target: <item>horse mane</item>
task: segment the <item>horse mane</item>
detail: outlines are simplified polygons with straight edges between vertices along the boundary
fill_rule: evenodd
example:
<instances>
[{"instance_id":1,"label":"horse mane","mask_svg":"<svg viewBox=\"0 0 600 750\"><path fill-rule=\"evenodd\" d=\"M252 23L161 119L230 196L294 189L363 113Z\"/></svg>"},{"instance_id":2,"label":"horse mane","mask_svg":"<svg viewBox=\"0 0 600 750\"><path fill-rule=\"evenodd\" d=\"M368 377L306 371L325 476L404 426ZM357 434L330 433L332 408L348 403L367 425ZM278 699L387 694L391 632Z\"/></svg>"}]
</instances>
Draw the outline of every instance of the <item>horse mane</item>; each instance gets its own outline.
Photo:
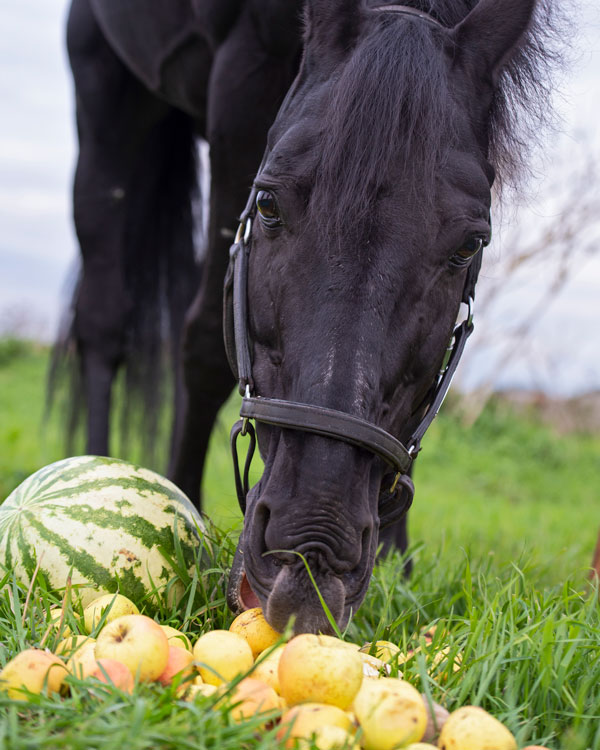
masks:
<instances>
[{"instance_id":1,"label":"horse mane","mask_svg":"<svg viewBox=\"0 0 600 750\"><path fill-rule=\"evenodd\" d=\"M405 17L391 13L379 15L377 22L351 53L332 86L330 104L321 137L322 159L321 177L310 201L308 212L323 221L323 202L332 210L323 228L333 238L340 236L340 230L350 214L368 232L373 230L368 219L376 197L385 189L386 165L398 160L398 150L411 184L424 210L432 203L437 168L452 141L453 129L446 102L449 84L445 63L439 49L438 32L425 22L415 20L408 24ZM496 171L497 185L517 186L528 171L529 156L548 126L553 123L551 75L562 62L565 33L565 13L558 11L556 0L538 0L534 18L512 58L501 74L491 105L488 134L489 144L488 158ZM449 29L461 22L478 0L410 0L409 5L427 13ZM335 201L326 200L325 191L335 195ZM400 24L410 32L400 33Z\"/></svg>"}]
</instances>

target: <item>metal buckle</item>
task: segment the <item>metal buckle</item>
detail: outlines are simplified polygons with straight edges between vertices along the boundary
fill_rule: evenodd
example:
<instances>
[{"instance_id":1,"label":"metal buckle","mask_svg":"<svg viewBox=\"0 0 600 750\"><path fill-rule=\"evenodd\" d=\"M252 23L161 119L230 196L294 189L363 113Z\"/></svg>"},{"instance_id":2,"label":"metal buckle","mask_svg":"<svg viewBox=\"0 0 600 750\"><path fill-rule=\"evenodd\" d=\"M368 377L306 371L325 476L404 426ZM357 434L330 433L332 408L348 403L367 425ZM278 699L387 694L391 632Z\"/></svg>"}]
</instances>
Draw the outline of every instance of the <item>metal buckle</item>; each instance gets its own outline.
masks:
<instances>
[{"instance_id":1,"label":"metal buckle","mask_svg":"<svg viewBox=\"0 0 600 750\"><path fill-rule=\"evenodd\" d=\"M243 240L243 244L247 245L250 238L251 231L252 227L252 220L250 216L248 216L243 220L239 223L235 237L234 244L236 244Z\"/></svg>"},{"instance_id":2,"label":"metal buckle","mask_svg":"<svg viewBox=\"0 0 600 750\"><path fill-rule=\"evenodd\" d=\"M242 425L240 433L243 437L247 434L250 417L244 417L242 421ZM246 384L245 389L244 398L251 398L251 392L249 384Z\"/></svg>"}]
</instances>

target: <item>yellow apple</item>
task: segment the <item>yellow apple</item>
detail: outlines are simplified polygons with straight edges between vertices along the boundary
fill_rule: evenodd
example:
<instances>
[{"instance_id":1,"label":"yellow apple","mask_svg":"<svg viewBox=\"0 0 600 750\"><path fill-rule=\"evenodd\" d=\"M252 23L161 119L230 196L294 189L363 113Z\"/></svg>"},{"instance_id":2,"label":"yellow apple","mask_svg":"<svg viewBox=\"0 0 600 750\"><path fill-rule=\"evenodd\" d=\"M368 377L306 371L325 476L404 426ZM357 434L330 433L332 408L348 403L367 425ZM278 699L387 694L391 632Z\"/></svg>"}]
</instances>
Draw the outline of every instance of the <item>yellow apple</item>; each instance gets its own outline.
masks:
<instances>
[{"instance_id":1,"label":"yellow apple","mask_svg":"<svg viewBox=\"0 0 600 750\"><path fill-rule=\"evenodd\" d=\"M98 635L95 650L96 659L111 658L123 662L130 670L133 676L143 682L156 680L163 672L167 664L169 652L167 637L160 625L147 616L138 614L122 615L104 626Z\"/></svg>"},{"instance_id":2,"label":"yellow apple","mask_svg":"<svg viewBox=\"0 0 600 750\"><path fill-rule=\"evenodd\" d=\"M125 664L114 659L106 658L101 658L96 661L95 668L90 671L88 676L93 677L104 683L111 683L116 687L125 692L132 693L134 688L134 680L130 670Z\"/></svg>"},{"instance_id":3,"label":"yellow apple","mask_svg":"<svg viewBox=\"0 0 600 750\"><path fill-rule=\"evenodd\" d=\"M249 643L254 658L268 647L273 645L281 638L281 634L274 630L267 622L260 607L254 607L243 612L234 619L230 626L229 630L240 635Z\"/></svg>"},{"instance_id":4,"label":"yellow apple","mask_svg":"<svg viewBox=\"0 0 600 750\"><path fill-rule=\"evenodd\" d=\"M299 750L308 750L313 747L323 750L360 750L360 745L354 735L337 726L329 725L324 725L316 729L310 740L300 740L298 746Z\"/></svg>"},{"instance_id":5,"label":"yellow apple","mask_svg":"<svg viewBox=\"0 0 600 750\"><path fill-rule=\"evenodd\" d=\"M167 636L168 641L170 646L175 646L188 651L192 653L192 645L187 635L173 627L166 625L161 625L161 627Z\"/></svg>"},{"instance_id":6,"label":"yellow apple","mask_svg":"<svg viewBox=\"0 0 600 750\"><path fill-rule=\"evenodd\" d=\"M400 653L399 647L390 641L383 640L379 640L374 643L369 642L360 648L361 652L369 654L370 653L384 662L392 661L396 655Z\"/></svg>"},{"instance_id":7,"label":"yellow apple","mask_svg":"<svg viewBox=\"0 0 600 750\"><path fill-rule=\"evenodd\" d=\"M80 626L80 616L76 613L71 611L63 610L62 606L58 605L50 608L49 613L49 620L53 630L64 639L71 635L73 632L68 623L73 620Z\"/></svg>"},{"instance_id":8,"label":"yellow apple","mask_svg":"<svg viewBox=\"0 0 600 750\"><path fill-rule=\"evenodd\" d=\"M352 720L348 713L333 705L314 702L307 702L292 707L283 714L277 736L278 741L285 740L285 748L294 748L298 740L309 740L319 728L326 726L336 726L348 734L352 732L354 728Z\"/></svg>"},{"instance_id":9,"label":"yellow apple","mask_svg":"<svg viewBox=\"0 0 600 750\"><path fill-rule=\"evenodd\" d=\"M199 638L194 645L193 652L196 666L204 682L214 685L219 685L249 671L254 663L251 647L243 637L230 631L217 629L206 633Z\"/></svg>"},{"instance_id":10,"label":"yellow apple","mask_svg":"<svg viewBox=\"0 0 600 750\"><path fill-rule=\"evenodd\" d=\"M164 670L158 678L158 682L165 686L171 684L176 676L179 682L178 690L186 690L192 677L195 673L193 654L181 647L173 645L169 645L168 650L168 659Z\"/></svg>"},{"instance_id":11,"label":"yellow apple","mask_svg":"<svg viewBox=\"0 0 600 750\"><path fill-rule=\"evenodd\" d=\"M139 610L135 604L128 598L120 594L106 594L95 599L86 606L83 612L85 629L88 633L92 633L99 623L105 612L106 612L104 623L105 625L119 617L126 615L139 614Z\"/></svg>"},{"instance_id":12,"label":"yellow apple","mask_svg":"<svg viewBox=\"0 0 600 750\"><path fill-rule=\"evenodd\" d=\"M278 673L281 695L290 706L306 701L332 704L344 709L350 706L361 685L363 678L363 669L362 662L358 649L337 639L327 636L308 634L301 634L291 639L285 646L279 660Z\"/></svg>"},{"instance_id":13,"label":"yellow apple","mask_svg":"<svg viewBox=\"0 0 600 750\"><path fill-rule=\"evenodd\" d=\"M83 644L72 654L67 663L67 667L69 672L79 679L83 679L89 675L95 667L96 661L95 649L96 641L93 639L89 639L89 642Z\"/></svg>"},{"instance_id":14,"label":"yellow apple","mask_svg":"<svg viewBox=\"0 0 600 750\"><path fill-rule=\"evenodd\" d=\"M95 639L87 635L70 635L70 636L60 641L57 645L54 651L56 655L67 657L67 658L73 655L73 653L86 644L95 644Z\"/></svg>"},{"instance_id":15,"label":"yellow apple","mask_svg":"<svg viewBox=\"0 0 600 750\"><path fill-rule=\"evenodd\" d=\"M189 686L184 699L189 702L194 700L198 696L209 697L215 694L218 689L216 686L203 683L195 683Z\"/></svg>"},{"instance_id":16,"label":"yellow apple","mask_svg":"<svg viewBox=\"0 0 600 750\"><path fill-rule=\"evenodd\" d=\"M517 746L514 736L503 724L480 707L472 706L463 706L450 714L440 734L438 741L438 747L442 750L479 750L484 747L488 750L516 750Z\"/></svg>"},{"instance_id":17,"label":"yellow apple","mask_svg":"<svg viewBox=\"0 0 600 750\"><path fill-rule=\"evenodd\" d=\"M365 680L354 700L353 707L358 721L362 729L361 743L365 750L387 750L420 741L424 734L427 722L427 715L424 703L418 691L408 683L400 679L383 677L378 680Z\"/></svg>"},{"instance_id":18,"label":"yellow apple","mask_svg":"<svg viewBox=\"0 0 600 750\"><path fill-rule=\"evenodd\" d=\"M412 743L404 747L404 750L439 750L437 746L426 743L418 742L420 743Z\"/></svg>"},{"instance_id":19,"label":"yellow apple","mask_svg":"<svg viewBox=\"0 0 600 750\"><path fill-rule=\"evenodd\" d=\"M26 700L30 699L26 691L36 694L44 692L48 694L59 692L64 679L68 672L65 663L57 656L49 652L41 649L31 648L21 652L8 662L0 672L0 690L8 694L9 698Z\"/></svg>"},{"instance_id":20,"label":"yellow apple","mask_svg":"<svg viewBox=\"0 0 600 750\"><path fill-rule=\"evenodd\" d=\"M257 656L255 665L251 676L268 684L280 695L280 687L278 673L278 667L280 658L285 644L282 644L274 648L270 647Z\"/></svg>"}]
</instances>

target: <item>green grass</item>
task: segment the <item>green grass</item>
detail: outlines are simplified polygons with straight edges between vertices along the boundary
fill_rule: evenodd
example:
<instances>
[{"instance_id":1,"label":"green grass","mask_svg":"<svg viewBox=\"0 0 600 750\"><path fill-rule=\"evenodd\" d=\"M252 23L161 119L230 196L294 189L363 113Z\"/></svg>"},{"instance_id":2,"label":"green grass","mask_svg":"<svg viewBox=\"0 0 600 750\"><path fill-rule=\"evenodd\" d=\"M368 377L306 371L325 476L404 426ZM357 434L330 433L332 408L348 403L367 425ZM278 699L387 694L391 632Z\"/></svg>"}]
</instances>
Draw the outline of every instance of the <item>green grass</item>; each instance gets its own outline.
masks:
<instances>
[{"instance_id":1,"label":"green grass","mask_svg":"<svg viewBox=\"0 0 600 750\"><path fill-rule=\"evenodd\" d=\"M466 703L481 705L507 724L520 744L546 744L555 750L600 749L600 627L597 592L588 587L587 574L600 522L597 506L600 439L596 436L572 435L559 437L549 428L492 403L469 430L450 411L439 416L426 437L416 472L417 491L410 521L414 574L408 583L401 578L401 561L394 554L377 566L365 601L351 622L346 637L359 643L381 637L396 642L404 651L419 644L422 648L403 667L406 678L450 710ZM156 685L139 686L132 697L97 687L93 696L87 683L75 683L70 698L39 698L28 704L0 697L0 749L59 748L108 750L126 743L128 748L277 748L272 735L257 736L254 724L235 725L206 698L190 704L177 699L171 691ZM217 525L211 531L213 560L197 571L180 606L161 605L158 619L187 631L193 639L206 630L230 625L232 617L224 604L224 589L235 536L218 529L236 529L240 516L235 499L227 441L228 428L235 415L235 403L230 403L213 437L204 491L207 512ZM5 357L0 345L0 493L2 497L31 472L62 455L58 425L53 423L40 432L46 352L27 347ZM0 582L0 666L24 646L40 645L48 629L48 607L61 599L38 583L27 602L27 591L8 576ZM452 671L450 660L429 674L427 654L444 646L461 659L458 671ZM419 633L432 623L440 623L429 652ZM57 639L51 632L43 643L52 647Z\"/></svg>"}]
</instances>

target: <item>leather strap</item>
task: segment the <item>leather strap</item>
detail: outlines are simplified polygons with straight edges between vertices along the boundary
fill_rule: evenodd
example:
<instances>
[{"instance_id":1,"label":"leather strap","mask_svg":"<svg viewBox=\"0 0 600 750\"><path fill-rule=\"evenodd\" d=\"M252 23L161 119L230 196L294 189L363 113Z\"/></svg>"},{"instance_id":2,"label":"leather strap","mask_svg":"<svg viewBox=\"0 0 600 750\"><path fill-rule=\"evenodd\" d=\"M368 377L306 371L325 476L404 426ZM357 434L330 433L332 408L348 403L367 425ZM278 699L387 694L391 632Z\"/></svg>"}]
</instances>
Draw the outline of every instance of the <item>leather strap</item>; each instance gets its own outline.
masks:
<instances>
[{"instance_id":1,"label":"leather strap","mask_svg":"<svg viewBox=\"0 0 600 750\"><path fill-rule=\"evenodd\" d=\"M407 449L394 437L378 426L363 419L344 412L323 407L296 402L262 397L245 397L242 401L240 417L252 419L272 425L309 432L342 441L365 449L379 456L399 473L404 474L409 471L413 459Z\"/></svg>"},{"instance_id":2,"label":"leather strap","mask_svg":"<svg viewBox=\"0 0 600 750\"><path fill-rule=\"evenodd\" d=\"M390 5L384 5L372 7L370 10L384 12L392 12L404 15L414 16L419 19L430 23L440 28L446 28L437 20L423 11L410 6L392 4Z\"/></svg>"}]
</instances>

